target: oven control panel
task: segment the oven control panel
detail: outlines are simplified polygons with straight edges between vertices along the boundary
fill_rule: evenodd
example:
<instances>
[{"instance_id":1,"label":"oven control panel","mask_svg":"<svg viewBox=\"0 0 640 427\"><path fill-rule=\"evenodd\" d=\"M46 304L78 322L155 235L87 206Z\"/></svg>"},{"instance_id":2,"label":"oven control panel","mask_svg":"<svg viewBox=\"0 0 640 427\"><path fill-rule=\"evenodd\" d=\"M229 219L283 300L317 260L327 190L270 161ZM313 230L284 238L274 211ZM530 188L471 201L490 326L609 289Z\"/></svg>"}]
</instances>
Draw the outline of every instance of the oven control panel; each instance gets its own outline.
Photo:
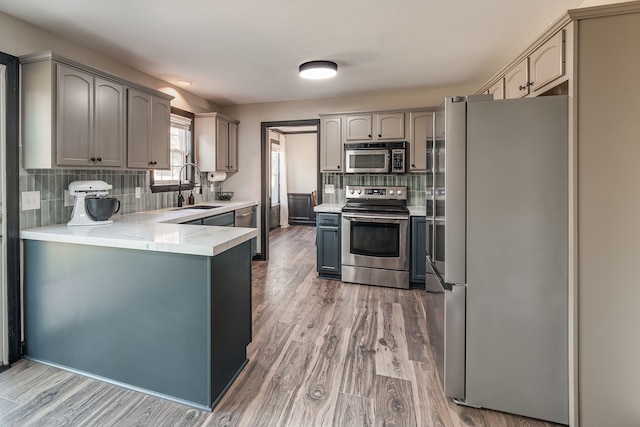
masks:
<instances>
[{"instance_id":1,"label":"oven control panel","mask_svg":"<svg viewBox=\"0 0 640 427\"><path fill-rule=\"evenodd\" d=\"M345 191L345 195L347 199L376 199L399 200L407 200L407 187L397 186L390 187L378 186L353 186L347 185Z\"/></svg>"}]
</instances>

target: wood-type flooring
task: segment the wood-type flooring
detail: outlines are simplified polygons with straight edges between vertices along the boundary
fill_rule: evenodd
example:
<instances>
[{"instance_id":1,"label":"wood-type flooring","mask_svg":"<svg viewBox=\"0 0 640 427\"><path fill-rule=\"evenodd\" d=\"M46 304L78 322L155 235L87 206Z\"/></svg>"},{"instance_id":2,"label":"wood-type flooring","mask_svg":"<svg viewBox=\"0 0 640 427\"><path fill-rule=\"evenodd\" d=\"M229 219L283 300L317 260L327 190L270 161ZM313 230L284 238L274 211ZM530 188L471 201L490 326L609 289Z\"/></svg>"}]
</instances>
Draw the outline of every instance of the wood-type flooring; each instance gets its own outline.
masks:
<instances>
[{"instance_id":1,"label":"wood-type flooring","mask_svg":"<svg viewBox=\"0 0 640 427\"><path fill-rule=\"evenodd\" d=\"M253 263L253 341L247 349L250 362L212 413L189 407L26 360L19 361L0 375L0 426L362 426L525 427L550 426L554 424L493 411L457 406L443 395L426 326L425 311L427 294L422 290L401 290L350 284L318 278L315 269L315 227L292 226L271 232L270 261Z\"/></svg>"}]
</instances>

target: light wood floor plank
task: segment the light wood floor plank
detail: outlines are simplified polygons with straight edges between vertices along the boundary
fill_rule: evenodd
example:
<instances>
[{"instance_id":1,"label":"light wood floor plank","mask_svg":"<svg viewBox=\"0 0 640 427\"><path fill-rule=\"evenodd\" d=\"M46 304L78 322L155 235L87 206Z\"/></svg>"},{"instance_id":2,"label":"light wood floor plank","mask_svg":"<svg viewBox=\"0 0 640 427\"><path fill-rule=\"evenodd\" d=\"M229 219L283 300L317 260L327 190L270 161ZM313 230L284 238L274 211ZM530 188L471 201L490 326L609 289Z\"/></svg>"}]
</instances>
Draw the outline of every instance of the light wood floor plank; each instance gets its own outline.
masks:
<instances>
[{"instance_id":1,"label":"light wood floor plank","mask_svg":"<svg viewBox=\"0 0 640 427\"><path fill-rule=\"evenodd\" d=\"M424 321L425 315L425 310L419 299L413 296L404 294L399 296L399 300L402 310L405 329L405 337L407 344L408 356L409 360L414 361L427 362L428 340L428 334L426 330L426 325Z\"/></svg>"},{"instance_id":2,"label":"light wood floor plank","mask_svg":"<svg viewBox=\"0 0 640 427\"><path fill-rule=\"evenodd\" d=\"M374 403L373 399L340 393L337 399L335 413L333 421L333 426L358 426L369 427L374 425L375 417L374 412Z\"/></svg>"},{"instance_id":3,"label":"light wood floor plank","mask_svg":"<svg viewBox=\"0 0 640 427\"><path fill-rule=\"evenodd\" d=\"M413 381L413 371L409 360L402 308L400 304L381 301L380 300L379 306L377 338L376 353L376 373L380 375Z\"/></svg>"},{"instance_id":4,"label":"light wood floor plank","mask_svg":"<svg viewBox=\"0 0 640 427\"><path fill-rule=\"evenodd\" d=\"M321 340L316 341L317 350L310 366L309 372L296 396L288 418L283 421L283 425L300 426L331 426L335 407L339 392L340 381L343 370L343 366L341 362L344 358L346 352L348 340L348 332L337 326L327 325Z\"/></svg>"},{"instance_id":5,"label":"light wood floor plank","mask_svg":"<svg viewBox=\"0 0 640 427\"><path fill-rule=\"evenodd\" d=\"M264 397L257 405L248 411L249 419L246 425L253 426L273 425L280 424L280 419L285 420L292 416L291 411L293 400L302 385L316 350L315 344L292 341L287 349L284 357L277 367L273 377L261 392Z\"/></svg>"},{"instance_id":6,"label":"light wood floor plank","mask_svg":"<svg viewBox=\"0 0 640 427\"><path fill-rule=\"evenodd\" d=\"M417 427L417 423L413 401L413 393L410 381L396 378L382 376L378 376L377 381L375 404L375 424L378 426Z\"/></svg>"},{"instance_id":7,"label":"light wood floor plank","mask_svg":"<svg viewBox=\"0 0 640 427\"><path fill-rule=\"evenodd\" d=\"M344 361L344 367L340 390L344 393L354 395L365 397L374 397L376 374L376 364L375 360L378 318L378 313L377 309L364 309L358 309L351 332L347 352Z\"/></svg>"}]
</instances>

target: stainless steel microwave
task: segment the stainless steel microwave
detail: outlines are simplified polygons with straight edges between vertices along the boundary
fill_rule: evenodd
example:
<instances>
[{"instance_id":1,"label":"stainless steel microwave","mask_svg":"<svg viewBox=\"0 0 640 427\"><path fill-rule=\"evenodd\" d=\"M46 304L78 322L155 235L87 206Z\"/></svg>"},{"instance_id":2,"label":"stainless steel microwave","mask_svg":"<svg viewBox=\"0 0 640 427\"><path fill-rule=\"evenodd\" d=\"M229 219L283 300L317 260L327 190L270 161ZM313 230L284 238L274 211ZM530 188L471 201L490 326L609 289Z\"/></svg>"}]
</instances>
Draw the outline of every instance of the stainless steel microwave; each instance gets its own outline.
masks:
<instances>
[{"instance_id":1,"label":"stainless steel microwave","mask_svg":"<svg viewBox=\"0 0 640 427\"><path fill-rule=\"evenodd\" d=\"M371 142L349 143L344 143L345 155L345 173L379 173L383 174L406 173L407 153L407 142L403 141L401 142Z\"/></svg>"}]
</instances>

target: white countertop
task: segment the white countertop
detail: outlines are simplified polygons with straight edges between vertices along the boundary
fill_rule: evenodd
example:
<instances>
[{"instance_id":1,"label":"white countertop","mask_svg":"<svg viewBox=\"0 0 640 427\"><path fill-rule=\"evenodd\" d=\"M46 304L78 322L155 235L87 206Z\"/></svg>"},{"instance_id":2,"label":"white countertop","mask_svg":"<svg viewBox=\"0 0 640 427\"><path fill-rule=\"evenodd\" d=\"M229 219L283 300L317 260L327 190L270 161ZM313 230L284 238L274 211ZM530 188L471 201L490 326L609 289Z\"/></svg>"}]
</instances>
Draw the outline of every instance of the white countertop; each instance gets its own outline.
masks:
<instances>
[{"instance_id":1,"label":"white countertop","mask_svg":"<svg viewBox=\"0 0 640 427\"><path fill-rule=\"evenodd\" d=\"M257 228L247 228L192 225L179 224L189 221L229 212L245 207L258 205L258 202L225 202L216 201L201 203L201 205L220 206L211 210L170 208L113 217L113 224L94 226L83 226L69 227L65 224L25 230L20 231L21 239L110 247L207 256L213 256L257 236Z\"/></svg>"},{"instance_id":2,"label":"white countertop","mask_svg":"<svg viewBox=\"0 0 640 427\"><path fill-rule=\"evenodd\" d=\"M341 210L344 205L343 203L323 203L314 207L314 211L320 213L341 213ZM409 210L411 216L426 216L426 206L407 206Z\"/></svg>"},{"instance_id":3,"label":"white countertop","mask_svg":"<svg viewBox=\"0 0 640 427\"><path fill-rule=\"evenodd\" d=\"M320 213L341 213L341 210L344 205L344 203L323 203L314 207L314 211Z\"/></svg>"}]
</instances>

